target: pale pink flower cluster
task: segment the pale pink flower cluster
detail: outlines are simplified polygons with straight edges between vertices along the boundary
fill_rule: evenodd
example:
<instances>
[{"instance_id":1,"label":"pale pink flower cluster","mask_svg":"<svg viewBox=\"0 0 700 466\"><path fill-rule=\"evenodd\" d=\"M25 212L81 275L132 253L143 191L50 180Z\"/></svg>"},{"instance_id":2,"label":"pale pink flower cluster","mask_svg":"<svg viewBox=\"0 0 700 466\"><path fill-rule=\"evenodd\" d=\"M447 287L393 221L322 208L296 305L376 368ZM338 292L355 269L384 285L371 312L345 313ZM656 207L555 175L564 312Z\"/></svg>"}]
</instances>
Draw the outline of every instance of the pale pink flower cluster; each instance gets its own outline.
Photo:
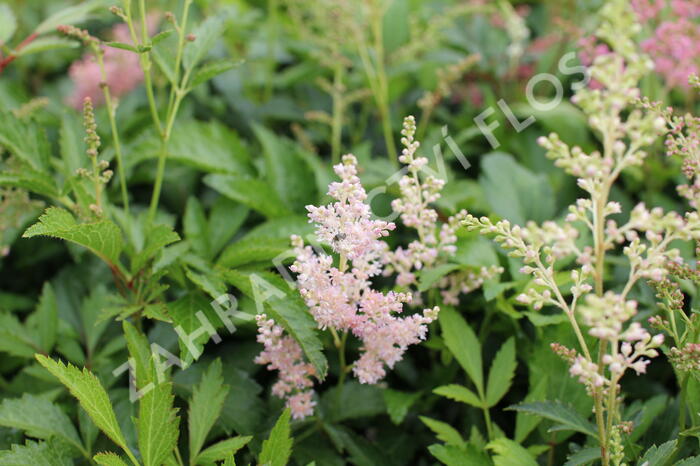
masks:
<instances>
[{"instance_id":1,"label":"pale pink flower cluster","mask_svg":"<svg viewBox=\"0 0 700 466\"><path fill-rule=\"evenodd\" d=\"M680 17L673 21L665 21L660 24L652 37L642 42L642 48L654 61L656 71L663 75L668 85L672 87L689 88L688 80L691 75L698 73L700 62L700 29L698 23L685 17Z\"/></svg>"},{"instance_id":2,"label":"pale pink flower cluster","mask_svg":"<svg viewBox=\"0 0 700 466\"><path fill-rule=\"evenodd\" d=\"M655 20L660 20L652 36L642 43L642 48L654 60L656 71L663 75L670 87L677 87L688 88L688 79L692 74L696 74L700 65L700 33L696 19L700 14L700 3L695 0L672 0L668 2L661 0L632 0L632 6L640 22L645 23ZM671 7L667 18L661 21L662 13L667 5Z\"/></svg>"},{"instance_id":3,"label":"pale pink flower cluster","mask_svg":"<svg viewBox=\"0 0 700 466\"><path fill-rule=\"evenodd\" d=\"M428 324L437 318L439 308L425 309L422 314L399 317L404 305L411 302L411 294L393 292L383 293L372 288L371 278L382 273L387 244L381 239L396 227L393 223L372 219L370 208L366 203L367 195L357 175L357 162L354 156L346 155L334 169L341 181L330 184L328 194L336 200L332 203L322 207L307 206L310 221L316 224L316 238L330 247L338 257L338 264L334 265L334 257L320 249L314 249L297 236L291 237L296 259L290 269L297 274L298 289L320 329L330 328L333 333L346 332L355 336L362 342L360 358L353 364L353 372L360 382L372 384L379 382L386 375L386 367L392 368L402 357L409 346L425 339ZM289 344L287 351L294 351L294 357L280 365L280 357L272 358L266 344L265 358L258 358L258 362L275 362L268 368L279 370L281 387L273 393L283 397L293 393L304 398L299 401L298 417L303 417L311 413L310 397L305 390L310 387L309 366L301 364L301 350ZM291 409L296 409L291 397L287 402ZM268 325L265 320L259 320L259 325ZM272 331L279 338L280 329Z\"/></svg>"},{"instance_id":4,"label":"pale pink flower cluster","mask_svg":"<svg viewBox=\"0 0 700 466\"><path fill-rule=\"evenodd\" d=\"M396 283L401 287L408 288L417 283L416 272L446 263L445 259L456 252L456 232L466 215L466 211L462 211L451 217L438 227L438 214L430 205L439 199L445 182L428 172L421 180L421 174L428 163L428 158L415 156L420 144L415 138L416 124L413 116L409 116L404 119L401 142L405 146L398 160L405 165L407 172L399 181L401 197L392 202L392 209L399 214L403 224L416 230L419 238L410 242L406 248L401 247L385 253L384 261L387 265L383 272L387 276L397 273ZM486 280L501 272L500 267L482 267L478 269L462 271L443 277L438 283L445 304L456 305L460 294L469 292L479 287ZM417 302L420 298L420 294L415 291L414 298Z\"/></svg>"},{"instance_id":5,"label":"pale pink flower cluster","mask_svg":"<svg viewBox=\"0 0 700 466\"><path fill-rule=\"evenodd\" d=\"M283 335L283 328L270 319L264 314L258 314L256 318L258 326L258 332L257 341L264 345L264 350L256 357L255 362L259 364L267 364L268 370L279 370L279 378L272 388L272 393L279 397L287 399L287 405L290 409L294 419L301 419L313 413L313 407L317 404L312 400L313 392L310 388L314 385L311 377L315 375L315 368L310 364L305 362L302 350L298 343L291 337Z\"/></svg>"},{"instance_id":6,"label":"pale pink flower cluster","mask_svg":"<svg viewBox=\"0 0 700 466\"><path fill-rule=\"evenodd\" d=\"M140 84L143 79L143 75L138 54L130 51L111 47L104 47L104 53L103 57L107 84L112 95L117 98L128 93ZM75 108L80 109L86 97L90 97L95 105L100 105L104 103L104 98L101 86L102 80L100 67L93 53L86 53L81 59L76 61L70 66L69 75L74 84L74 89L68 100L69 104ZM111 29L112 40L132 45L132 42L127 24L119 23ZM155 16L150 22L149 29L155 28Z\"/></svg>"}]
</instances>

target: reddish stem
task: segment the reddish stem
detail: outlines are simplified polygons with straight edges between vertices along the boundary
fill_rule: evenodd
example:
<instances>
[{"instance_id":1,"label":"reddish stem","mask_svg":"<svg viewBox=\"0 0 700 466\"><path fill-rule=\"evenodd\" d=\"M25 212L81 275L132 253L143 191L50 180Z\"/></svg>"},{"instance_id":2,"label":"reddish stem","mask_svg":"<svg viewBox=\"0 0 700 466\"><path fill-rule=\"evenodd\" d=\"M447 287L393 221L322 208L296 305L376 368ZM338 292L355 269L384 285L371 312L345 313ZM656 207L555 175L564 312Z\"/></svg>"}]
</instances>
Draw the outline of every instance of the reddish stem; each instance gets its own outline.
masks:
<instances>
[{"instance_id":1,"label":"reddish stem","mask_svg":"<svg viewBox=\"0 0 700 466\"><path fill-rule=\"evenodd\" d=\"M6 57L0 60L0 73L13 61L17 58L16 52L20 51L38 37L38 33L33 33L28 36Z\"/></svg>"}]
</instances>

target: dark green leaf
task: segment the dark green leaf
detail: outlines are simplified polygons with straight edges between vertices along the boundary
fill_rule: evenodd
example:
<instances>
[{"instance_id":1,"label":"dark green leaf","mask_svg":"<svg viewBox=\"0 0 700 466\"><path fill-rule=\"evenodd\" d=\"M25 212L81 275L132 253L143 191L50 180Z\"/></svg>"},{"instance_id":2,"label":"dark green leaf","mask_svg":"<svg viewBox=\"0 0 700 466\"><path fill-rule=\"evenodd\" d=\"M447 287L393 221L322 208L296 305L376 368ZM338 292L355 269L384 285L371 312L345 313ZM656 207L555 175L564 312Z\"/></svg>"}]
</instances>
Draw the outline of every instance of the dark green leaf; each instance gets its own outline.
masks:
<instances>
[{"instance_id":1,"label":"dark green leaf","mask_svg":"<svg viewBox=\"0 0 700 466\"><path fill-rule=\"evenodd\" d=\"M562 429L572 430L596 437L596 427L584 417L577 412L569 405L564 404L559 401L544 401L540 402L525 403L506 408L540 416L552 421L560 425Z\"/></svg>"}]
</instances>

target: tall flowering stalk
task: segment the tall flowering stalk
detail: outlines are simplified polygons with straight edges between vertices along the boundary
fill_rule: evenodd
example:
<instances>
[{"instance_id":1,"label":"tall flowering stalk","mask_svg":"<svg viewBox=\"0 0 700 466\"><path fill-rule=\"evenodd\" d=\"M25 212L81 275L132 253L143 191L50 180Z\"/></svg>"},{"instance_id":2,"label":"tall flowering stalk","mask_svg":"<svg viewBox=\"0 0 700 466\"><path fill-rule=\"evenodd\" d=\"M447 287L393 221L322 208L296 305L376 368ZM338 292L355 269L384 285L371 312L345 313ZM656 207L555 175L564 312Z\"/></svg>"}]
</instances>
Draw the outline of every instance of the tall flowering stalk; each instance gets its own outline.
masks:
<instances>
[{"instance_id":1,"label":"tall flowering stalk","mask_svg":"<svg viewBox=\"0 0 700 466\"><path fill-rule=\"evenodd\" d=\"M686 427L688 387L691 377L700 374L700 324L696 313L687 314L685 310L685 299L680 284L680 280L688 280L696 285L700 284L700 271L685 264L670 262L667 266L669 272L667 277L660 281L652 283L664 314L655 316L650 319L651 325L667 334L670 338L666 354L675 370L680 389L679 416L679 427L682 432ZM655 112L662 118L668 131L665 143L667 156L682 159L682 171L688 182L677 187L678 194L686 200L696 213L700 205L700 118L689 114L674 116L672 107L662 108L661 103L652 103L645 99L640 102L642 107ZM700 80L696 75L688 79L691 86L700 89ZM691 416L691 426L696 424L697 416ZM700 250L700 243L696 243L696 255Z\"/></svg>"},{"instance_id":2,"label":"tall flowering stalk","mask_svg":"<svg viewBox=\"0 0 700 466\"><path fill-rule=\"evenodd\" d=\"M593 400L603 465L620 463L624 456L621 436L632 427L622 420L620 412L620 380L627 370L644 373L650 358L655 357L664 340L663 334L653 336L637 322L629 322L637 313L637 303L627 296L640 279L662 282L668 274L667 263L682 264L679 250L669 247L673 240L696 240L700 238L700 217L695 211L683 217L674 212L664 213L659 207L650 209L641 203L634 208L627 223L620 225L612 216L621 212L621 205L609 200L611 188L625 169L642 164L647 154L642 150L666 130L664 122L656 113L626 109L640 96L636 84L653 66L648 58L639 54L630 38L620 35L619 31L636 31L633 14L624 1L614 1L607 4L601 11L603 21L596 35L611 46L612 52L597 57L590 69L591 77L601 84L601 89L581 88L573 99L588 117L589 124L601 140L602 150L588 154L578 147L570 147L554 134L538 140L555 164L577 178L577 185L588 194L569 207L569 214L563 222L546 222L540 226L532 222L521 228L505 220L494 223L490 219L467 216L464 225L492 236L515 257L523 259L522 273L533 275L537 287L518 297L518 301L538 309L544 306L553 306L562 310L568 318L579 344L577 351L555 343L552 348L570 363L570 373L583 383ZM623 289L606 289L606 254L619 250L629 261L629 274ZM570 270L570 284L560 285L555 278L558 262L574 255L577 265ZM580 238L580 228L589 230L593 241L586 245ZM598 340L597 351L588 345L584 332Z\"/></svg>"},{"instance_id":3,"label":"tall flowering stalk","mask_svg":"<svg viewBox=\"0 0 700 466\"><path fill-rule=\"evenodd\" d=\"M430 173L421 177L429 159L416 155L421 143L415 139L416 125L414 117L410 116L404 119L401 141L404 147L399 160L404 165L407 172L399 181L401 197L392 202L392 209L399 214L404 225L416 230L418 238L408 244L406 248L400 247L393 251L386 251L384 259L388 266L383 270L386 276L397 274L396 282L399 286L412 291L415 301L419 301L421 296L417 289L419 273L423 270L447 264L447 259L456 252L457 230L467 214L464 210L447 219L446 223L438 224L438 212L430 206L440 198L445 181ZM436 283L441 292L443 303L450 305L458 304L459 294L465 294L481 286L484 281L502 272L502 268L495 266L464 270L445 275Z\"/></svg>"}]
</instances>

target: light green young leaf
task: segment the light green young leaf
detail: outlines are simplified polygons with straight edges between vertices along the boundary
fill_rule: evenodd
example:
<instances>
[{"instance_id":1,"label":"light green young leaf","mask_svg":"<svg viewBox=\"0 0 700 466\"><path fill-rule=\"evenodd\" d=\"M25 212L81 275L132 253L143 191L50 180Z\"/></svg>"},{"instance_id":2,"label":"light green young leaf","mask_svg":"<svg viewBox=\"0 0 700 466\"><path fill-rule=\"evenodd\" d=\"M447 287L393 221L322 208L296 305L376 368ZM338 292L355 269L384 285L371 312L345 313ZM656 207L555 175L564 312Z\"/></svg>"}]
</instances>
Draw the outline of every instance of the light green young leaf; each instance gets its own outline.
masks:
<instances>
[{"instance_id":1,"label":"light green young leaf","mask_svg":"<svg viewBox=\"0 0 700 466\"><path fill-rule=\"evenodd\" d=\"M39 219L39 222L33 225L26 230L22 237L29 238L39 235L44 235L62 239L76 243L89 249L107 263L114 265L119 264L119 258L123 245L121 232L117 226L109 220L101 220L90 223L77 223L72 214L63 209L55 207L49 207Z\"/></svg>"},{"instance_id":2,"label":"light green young leaf","mask_svg":"<svg viewBox=\"0 0 700 466\"><path fill-rule=\"evenodd\" d=\"M515 353L515 342L513 336L503 344L493 360L489 373L487 386L486 399L488 407L492 407L496 405L507 392L511 385L514 376L517 363Z\"/></svg>"},{"instance_id":3,"label":"light green young leaf","mask_svg":"<svg viewBox=\"0 0 700 466\"><path fill-rule=\"evenodd\" d=\"M127 462L126 462L120 457L116 454L111 452L104 452L94 455L93 459L98 465L105 466L128 466Z\"/></svg>"},{"instance_id":4,"label":"light green young leaf","mask_svg":"<svg viewBox=\"0 0 700 466\"><path fill-rule=\"evenodd\" d=\"M38 338L41 347L44 353L49 354L55 344L58 328L58 308L55 294L50 283L46 282L43 287L38 307L36 312L38 331Z\"/></svg>"},{"instance_id":5,"label":"light green young leaf","mask_svg":"<svg viewBox=\"0 0 700 466\"><path fill-rule=\"evenodd\" d=\"M174 399L171 382L158 383L150 390L146 390L139 402L139 417L137 423L139 449L145 466L160 466L176 447L179 431L179 420L177 416L177 410L173 407Z\"/></svg>"},{"instance_id":6,"label":"light green young leaf","mask_svg":"<svg viewBox=\"0 0 700 466\"><path fill-rule=\"evenodd\" d=\"M0 451L0 466L25 466L30 465L53 466L74 466L74 461L64 449L48 442L40 442L38 443L29 441L24 445L13 444L11 450Z\"/></svg>"},{"instance_id":7,"label":"light green young leaf","mask_svg":"<svg viewBox=\"0 0 700 466\"><path fill-rule=\"evenodd\" d=\"M449 445L451 445L462 448L466 443L459 432L447 423L423 416L419 416L420 420L431 430L435 433L438 439Z\"/></svg>"},{"instance_id":8,"label":"light green young leaf","mask_svg":"<svg viewBox=\"0 0 700 466\"><path fill-rule=\"evenodd\" d=\"M204 179L204 183L221 194L229 198L255 210L270 218L274 218L282 216L291 215L291 212L268 183L258 179L229 175L207 175Z\"/></svg>"},{"instance_id":9,"label":"light green young leaf","mask_svg":"<svg viewBox=\"0 0 700 466\"><path fill-rule=\"evenodd\" d=\"M48 357L37 354L35 359L59 380L80 403L96 425L116 444L126 451L130 452L118 422L107 393L96 376L86 369L81 370L70 364L66 365L61 361L57 362Z\"/></svg>"},{"instance_id":10,"label":"light green young leaf","mask_svg":"<svg viewBox=\"0 0 700 466\"><path fill-rule=\"evenodd\" d=\"M234 454L248 443L249 443L253 436L238 436L218 442L202 451L197 456L196 464L206 465L223 460Z\"/></svg>"},{"instance_id":11,"label":"light green young leaf","mask_svg":"<svg viewBox=\"0 0 700 466\"><path fill-rule=\"evenodd\" d=\"M512 440L502 437L504 438L499 438L489 443L486 448L494 452L495 454L493 458L495 466L538 466L538 464L529 452L524 448Z\"/></svg>"},{"instance_id":12,"label":"light green young leaf","mask_svg":"<svg viewBox=\"0 0 700 466\"><path fill-rule=\"evenodd\" d=\"M11 8L5 3L0 3L0 45L4 45L14 35L17 25L16 18Z\"/></svg>"},{"instance_id":13,"label":"light green young leaf","mask_svg":"<svg viewBox=\"0 0 700 466\"><path fill-rule=\"evenodd\" d=\"M650 466L661 466L666 465L673 456L675 445L676 447L677 440L670 440L658 446L654 445L648 449L638 463L639 465Z\"/></svg>"},{"instance_id":14,"label":"light green young leaf","mask_svg":"<svg viewBox=\"0 0 700 466\"><path fill-rule=\"evenodd\" d=\"M62 410L47 399L28 394L24 394L22 398L11 399L7 398L0 405L0 425L25 431L27 436L46 440L52 437L57 437L69 443L84 455L88 455L73 424L70 419Z\"/></svg>"},{"instance_id":15,"label":"light green young leaf","mask_svg":"<svg viewBox=\"0 0 700 466\"><path fill-rule=\"evenodd\" d=\"M189 403L188 419L189 435L189 450L191 458L196 458L204 444L209 432L219 417L229 390L228 386L224 384L221 361L216 359L203 374L199 384L194 387L192 396Z\"/></svg>"},{"instance_id":16,"label":"light green young leaf","mask_svg":"<svg viewBox=\"0 0 700 466\"><path fill-rule=\"evenodd\" d=\"M250 274L235 270L228 270L222 274L227 281L256 302L273 319L287 331L299 344L308 360L316 368L316 375L321 381L325 378L327 371L327 361L322 349L322 344L317 334L317 325L309 313L305 304L296 290L291 290L286 282L278 275L267 272L261 272Z\"/></svg>"},{"instance_id":17,"label":"light green young leaf","mask_svg":"<svg viewBox=\"0 0 700 466\"><path fill-rule=\"evenodd\" d=\"M558 401L544 401L540 402L524 403L512 406L506 409L523 412L540 416L557 423L551 430L572 430L596 437L596 427L589 421L570 406Z\"/></svg>"},{"instance_id":18,"label":"light green young leaf","mask_svg":"<svg viewBox=\"0 0 700 466\"><path fill-rule=\"evenodd\" d=\"M94 11L108 3L104 0L93 0L70 7L62 8L41 23L34 31L37 34L43 34L49 32L53 32L60 25L69 25L84 21Z\"/></svg>"},{"instance_id":19,"label":"light green young leaf","mask_svg":"<svg viewBox=\"0 0 700 466\"><path fill-rule=\"evenodd\" d=\"M277 421L270 434L269 438L263 441L262 449L259 459L259 463L266 466L286 466L292 451L292 446L293 442L290 433L290 411L287 407L283 412Z\"/></svg>"},{"instance_id":20,"label":"light green young leaf","mask_svg":"<svg viewBox=\"0 0 700 466\"><path fill-rule=\"evenodd\" d=\"M482 408L483 404L477 395L472 391L462 385L454 384L448 384L450 385L440 386L433 390L434 393L478 408Z\"/></svg>"},{"instance_id":21,"label":"light green young leaf","mask_svg":"<svg viewBox=\"0 0 700 466\"><path fill-rule=\"evenodd\" d=\"M441 309L439 320L441 325L443 337L446 345L463 368L467 373L475 385L478 393L482 399L484 395L482 357L480 343L472 329L460 315L452 308Z\"/></svg>"}]
</instances>

